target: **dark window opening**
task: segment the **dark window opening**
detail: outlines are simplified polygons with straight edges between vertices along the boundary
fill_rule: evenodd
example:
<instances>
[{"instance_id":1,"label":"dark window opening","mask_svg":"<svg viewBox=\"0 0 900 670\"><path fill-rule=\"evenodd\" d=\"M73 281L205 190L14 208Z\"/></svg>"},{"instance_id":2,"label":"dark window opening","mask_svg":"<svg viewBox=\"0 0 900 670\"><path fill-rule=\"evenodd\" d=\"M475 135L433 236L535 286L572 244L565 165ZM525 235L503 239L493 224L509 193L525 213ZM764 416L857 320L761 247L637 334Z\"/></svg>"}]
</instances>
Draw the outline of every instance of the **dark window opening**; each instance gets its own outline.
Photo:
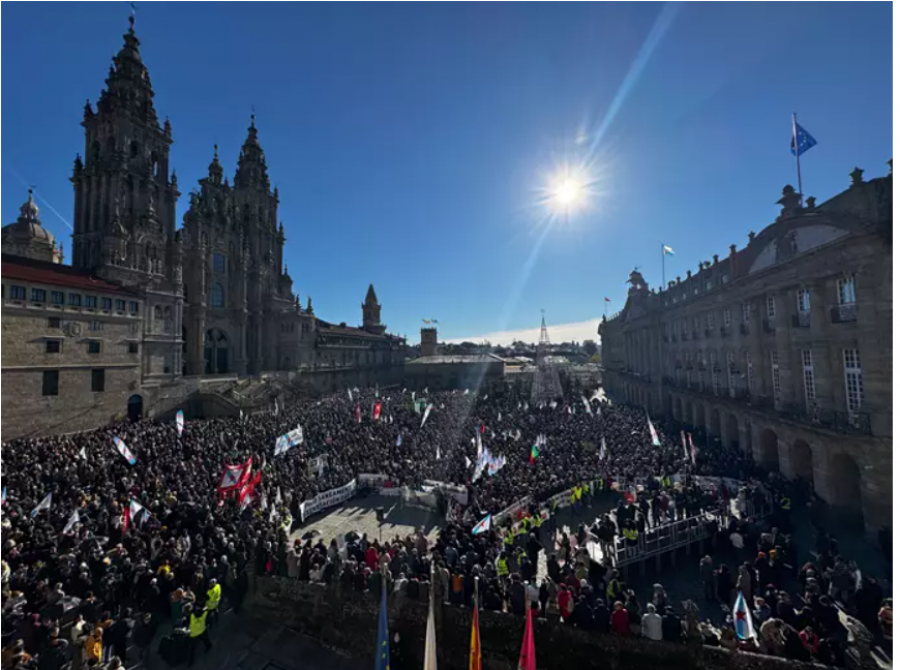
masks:
<instances>
[{"instance_id":1,"label":"dark window opening","mask_svg":"<svg viewBox=\"0 0 900 670\"><path fill-rule=\"evenodd\" d=\"M43 371L42 386L42 396L57 396L59 388L59 371L53 370Z\"/></svg>"},{"instance_id":2,"label":"dark window opening","mask_svg":"<svg viewBox=\"0 0 900 670\"><path fill-rule=\"evenodd\" d=\"M96 393L105 391L105 369L93 369L91 372L91 390Z\"/></svg>"}]
</instances>

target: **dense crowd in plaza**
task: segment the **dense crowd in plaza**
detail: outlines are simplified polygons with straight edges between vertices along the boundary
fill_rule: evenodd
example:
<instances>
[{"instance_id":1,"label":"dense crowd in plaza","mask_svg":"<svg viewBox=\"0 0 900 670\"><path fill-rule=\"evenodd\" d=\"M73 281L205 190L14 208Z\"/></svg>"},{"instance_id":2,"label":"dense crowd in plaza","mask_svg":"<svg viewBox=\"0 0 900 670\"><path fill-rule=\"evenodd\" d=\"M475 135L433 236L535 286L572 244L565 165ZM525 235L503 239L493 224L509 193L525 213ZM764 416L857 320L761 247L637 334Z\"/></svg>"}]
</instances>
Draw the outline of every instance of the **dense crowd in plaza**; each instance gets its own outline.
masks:
<instances>
[{"instance_id":1,"label":"dense crowd in plaza","mask_svg":"<svg viewBox=\"0 0 900 670\"><path fill-rule=\"evenodd\" d=\"M582 628L675 641L694 634L721 646L841 663L837 601L880 635L889 630L890 612L875 581L854 577L854 568L823 533L815 562L805 564L787 535L760 519L732 518L719 530L719 548L756 545L758 557L732 571L704 559L698 576L708 597L719 601L730 613L736 591L743 593L757 622L758 642L738 642L731 627L687 624L680 603L669 602L661 585L645 603L611 565L589 561L584 546L593 539L605 546L628 529L643 534L653 526L710 509L722 510L727 491L700 487L689 478L677 488L668 479L675 474L725 476L753 482L754 465L741 454L723 446L699 449L695 461L687 457L675 426L657 425L661 444L653 447L644 410L590 401L577 394L565 401L536 405L510 391L490 393L420 392L416 408L412 391L367 389L343 392L318 400L290 398L275 410L238 418L189 421L180 436L174 422L143 421L72 435L20 440L3 445L3 668L105 667L114 670L148 651L160 626L186 629L190 657L209 641L208 630L224 603L239 611L248 587L248 570L331 584L352 593L379 592L383 565L398 597L427 598L432 563L439 596L450 603L471 604L477 579L483 608L520 614L530 605L542 615ZM468 486L469 507L455 513L434 543L420 535L382 543L366 538L288 540L284 519L300 520L300 504L342 485L362 473L384 474L392 486L420 487L427 479ZM567 537L554 517L509 539L500 525L473 536L471 527L487 513L495 514L528 494L536 502L578 486L580 506L600 494L598 480L612 475L644 485L633 506L624 503L590 527L580 526ZM246 463L262 477L244 505L218 491L225 465ZM496 473L482 472L473 483L480 443L506 462ZM304 442L275 457L275 439L301 425ZM805 605L797 610L784 590L800 575ZM794 490L772 477L765 484L777 502ZM113 447L118 436L135 456L133 465ZM546 576L537 576L542 548L546 557ZM324 456L321 470L312 460Z\"/></svg>"}]
</instances>

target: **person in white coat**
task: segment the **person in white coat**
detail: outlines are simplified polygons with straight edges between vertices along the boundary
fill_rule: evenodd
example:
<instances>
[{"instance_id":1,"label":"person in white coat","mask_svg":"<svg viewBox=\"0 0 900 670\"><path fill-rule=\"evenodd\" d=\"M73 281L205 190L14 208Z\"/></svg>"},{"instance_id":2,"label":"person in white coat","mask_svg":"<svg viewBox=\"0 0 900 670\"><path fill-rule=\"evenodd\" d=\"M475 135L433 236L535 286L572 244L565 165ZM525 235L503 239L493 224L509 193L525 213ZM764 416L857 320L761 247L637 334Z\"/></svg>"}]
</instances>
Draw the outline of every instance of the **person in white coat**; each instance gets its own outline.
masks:
<instances>
[{"instance_id":1,"label":"person in white coat","mask_svg":"<svg viewBox=\"0 0 900 670\"><path fill-rule=\"evenodd\" d=\"M641 625L642 635L651 640L660 641L663 639L662 624L662 617L657 613L656 608L653 604L648 604L645 615L643 615Z\"/></svg>"}]
</instances>

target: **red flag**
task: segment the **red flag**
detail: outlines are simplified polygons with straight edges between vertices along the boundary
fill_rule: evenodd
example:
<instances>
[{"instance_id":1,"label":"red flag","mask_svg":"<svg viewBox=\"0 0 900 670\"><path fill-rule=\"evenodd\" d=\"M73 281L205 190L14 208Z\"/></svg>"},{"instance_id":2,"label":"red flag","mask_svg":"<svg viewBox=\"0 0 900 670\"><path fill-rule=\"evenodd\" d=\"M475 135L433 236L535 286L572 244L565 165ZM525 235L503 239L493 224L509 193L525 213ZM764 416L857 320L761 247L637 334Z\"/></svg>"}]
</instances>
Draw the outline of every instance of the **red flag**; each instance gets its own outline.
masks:
<instances>
[{"instance_id":1,"label":"red flag","mask_svg":"<svg viewBox=\"0 0 900 670\"><path fill-rule=\"evenodd\" d=\"M478 616L478 593L477 580L476 578L475 597L475 602L473 612L471 635L470 653L469 670L482 670L482 655L480 637L479 621Z\"/></svg>"},{"instance_id":2,"label":"red flag","mask_svg":"<svg viewBox=\"0 0 900 670\"><path fill-rule=\"evenodd\" d=\"M611 300L607 297L605 297L604 300L606 302L611 302Z\"/></svg>"},{"instance_id":3,"label":"red flag","mask_svg":"<svg viewBox=\"0 0 900 670\"><path fill-rule=\"evenodd\" d=\"M358 403L356 410L355 411L355 419L357 424L361 424L361 407Z\"/></svg>"},{"instance_id":4,"label":"red flag","mask_svg":"<svg viewBox=\"0 0 900 670\"><path fill-rule=\"evenodd\" d=\"M374 404L373 411L373 421L379 421L382 409L382 403L379 401Z\"/></svg>"},{"instance_id":5,"label":"red flag","mask_svg":"<svg viewBox=\"0 0 900 670\"><path fill-rule=\"evenodd\" d=\"M257 472L254 476L245 483L241 488L239 496L239 505L242 510L248 505L255 491L256 486L261 482L262 476L262 472Z\"/></svg>"},{"instance_id":6,"label":"red flag","mask_svg":"<svg viewBox=\"0 0 900 670\"><path fill-rule=\"evenodd\" d=\"M483 422L480 426L480 431L483 435L485 433L486 429L485 425Z\"/></svg>"},{"instance_id":7,"label":"red flag","mask_svg":"<svg viewBox=\"0 0 900 670\"><path fill-rule=\"evenodd\" d=\"M536 661L533 632L532 615L532 611L530 604L526 609L526 625L518 665L518 670L536 670Z\"/></svg>"},{"instance_id":8,"label":"red flag","mask_svg":"<svg viewBox=\"0 0 900 670\"><path fill-rule=\"evenodd\" d=\"M252 465L252 456L246 463L234 465L225 464L217 490L217 494L221 499L226 493L240 489L246 481L249 476Z\"/></svg>"},{"instance_id":9,"label":"red flag","mask_svg":"<svg viewBox=\"0 0 900 670\"><path fill-rule=\"evenodd\" d=\"M123 535L127 532L130 525L131 515L129 506L125 506L123 512L122 533Z\"/></svg>"}]
</instances>

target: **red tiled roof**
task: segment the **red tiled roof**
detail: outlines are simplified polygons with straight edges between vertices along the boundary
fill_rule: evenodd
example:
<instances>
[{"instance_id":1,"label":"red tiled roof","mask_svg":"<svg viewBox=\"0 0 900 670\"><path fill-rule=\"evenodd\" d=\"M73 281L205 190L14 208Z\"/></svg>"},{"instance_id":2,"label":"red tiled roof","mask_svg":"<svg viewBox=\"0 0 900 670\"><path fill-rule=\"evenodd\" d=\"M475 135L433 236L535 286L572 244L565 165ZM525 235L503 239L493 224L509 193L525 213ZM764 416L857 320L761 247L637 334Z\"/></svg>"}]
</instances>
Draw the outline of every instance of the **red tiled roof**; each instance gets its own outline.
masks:
<instances>
[{"instance_id":1,"label":"red tiled roof","mask_svg":"<svg viewBox=\"0 0 900 670\"><path fill-rule=\"evenodd\" d=\"M76 269L70 266L35 260L7 254L3 254L0 258L0 274L5 279L15 280L39 284L46 284L99 292L133 295L133 293L119 286L110 283L87 272Z\"/></svg>"}]
</instances>

